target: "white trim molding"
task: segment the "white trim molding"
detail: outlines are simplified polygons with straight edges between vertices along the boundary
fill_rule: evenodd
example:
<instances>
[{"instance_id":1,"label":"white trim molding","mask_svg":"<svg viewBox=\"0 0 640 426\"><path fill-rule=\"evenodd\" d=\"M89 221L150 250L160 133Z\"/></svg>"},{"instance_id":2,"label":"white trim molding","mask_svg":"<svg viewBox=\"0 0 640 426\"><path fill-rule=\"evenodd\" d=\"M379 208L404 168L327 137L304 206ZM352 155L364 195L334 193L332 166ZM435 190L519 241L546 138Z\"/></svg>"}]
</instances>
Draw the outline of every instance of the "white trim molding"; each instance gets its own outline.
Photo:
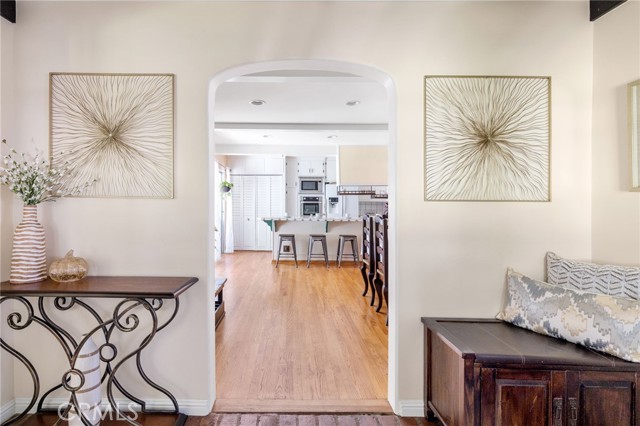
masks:
<instances>
[{"instance_id":1,"label":"white trim molding","mask_svg":"<svg viewBox=\"0 0 640 426\"><path fill-rule=\"evenodd\" d=\"M205 416L209 414L211 409L207 400L177 400L181 413L191 416ZM4 422L9 418L16 413L22 412L27 407L31 400L30 398L17 398L2 406L2 422ZM165 399L151 399L146 401L146 408L150 411L168 411L173 410L173 406L169 400ZM48 398L42 408L49 410L54 410L61 406L68 403L68 398ZM129 407L130 401L125 399L116 399L116 403L120 406L125 407ZM104 409L109 405L108 401L105 397L100 405ZM139 404L131 404L130 407L137 411L141 410ZM30 411L35 413L35 407Z\"/></svg>"},{"instance_id":2,"label":"white trim molding","mask_svg":"<svg viewBox=\"0 0 640 426\"><path fill-rule=\"evenodd\" d=\"M424 406L424 401L420 400L401 400L399 404L399 415L403 417L425 417Z\"/></svg>"},{"instance_id":3,"label":"white trim molding","mask_svg":"<svg viewBox=\"0 0 640 426\"><path fill-rule=\"evenodd\" d=\"M3 423L7 421L10 417L14 415L16 411L15 409L16 405L15 400L11 400L5 404L0 408L0 422Z\"/></svg>"}]
</instances>

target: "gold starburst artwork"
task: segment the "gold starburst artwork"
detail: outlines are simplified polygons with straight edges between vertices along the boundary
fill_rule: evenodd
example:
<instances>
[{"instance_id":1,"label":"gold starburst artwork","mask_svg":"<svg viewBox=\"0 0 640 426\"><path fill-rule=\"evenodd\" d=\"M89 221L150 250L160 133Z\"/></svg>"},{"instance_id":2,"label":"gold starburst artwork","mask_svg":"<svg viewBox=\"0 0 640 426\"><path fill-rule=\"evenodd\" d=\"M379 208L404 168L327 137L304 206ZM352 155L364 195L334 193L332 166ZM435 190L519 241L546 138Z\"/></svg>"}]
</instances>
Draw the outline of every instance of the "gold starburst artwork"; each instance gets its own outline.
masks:
<instances>
[{"instance_id":1,"label":"gold starburst artwork","mask_svg":"<svg viewBox=\"0 0 640 426\"><path fill-rule=\"evenodd\" d=\"M549 147L550 143L550 77L460 77L426 76L425 81L425 199L429 201L550 201Z\"/></svg>"},{"instance_id":2,"label":"gold starburst artwork","mask_svg":"<svg viewBox=\"0 0 640 426\"><path fill-rule=\"evenodd\" d=\"M91 74L51 73L50 78L50 119L51 157L57 162L66 163L76 172L69 179L74 183L97 180L82 196L95 197L173 198L173 96L174 76L170 74Z\"/></svg>"}]
</instances>

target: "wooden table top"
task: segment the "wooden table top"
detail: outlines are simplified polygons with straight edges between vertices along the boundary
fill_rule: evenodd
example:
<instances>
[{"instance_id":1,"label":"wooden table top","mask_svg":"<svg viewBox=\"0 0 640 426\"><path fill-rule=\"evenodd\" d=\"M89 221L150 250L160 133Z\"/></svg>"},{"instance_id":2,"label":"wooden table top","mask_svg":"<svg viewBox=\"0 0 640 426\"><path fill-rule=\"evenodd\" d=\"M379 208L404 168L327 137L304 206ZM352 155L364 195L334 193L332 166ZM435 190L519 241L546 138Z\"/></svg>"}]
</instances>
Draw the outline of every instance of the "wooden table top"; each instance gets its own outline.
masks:
<instances>
[{"instance_id":1,"label":"wooden table top","mask_svg":"<svg viewBox=\"0 0 640 426\"><path fill-rule=\"evenodd\" d=\"M128 277L106 276L89 276L81 280L67 283L59 283L49 279L37 283L27 284L12 284L7 281L0 283L0 296L15 296L34 297L45 296L54 297L58 296L75 297L154 298L168 299L177 297L198 281L196 277Z\"/></svg>"}]
</instances>

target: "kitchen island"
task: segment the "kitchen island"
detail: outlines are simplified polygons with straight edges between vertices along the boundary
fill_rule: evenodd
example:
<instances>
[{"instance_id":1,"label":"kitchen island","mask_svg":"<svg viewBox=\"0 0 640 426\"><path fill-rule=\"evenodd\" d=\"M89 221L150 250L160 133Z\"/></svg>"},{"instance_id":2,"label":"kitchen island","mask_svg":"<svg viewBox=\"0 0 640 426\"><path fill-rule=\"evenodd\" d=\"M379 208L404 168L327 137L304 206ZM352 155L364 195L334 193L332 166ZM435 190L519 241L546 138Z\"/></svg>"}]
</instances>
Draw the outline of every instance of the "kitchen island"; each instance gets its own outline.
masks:
<instances>
[{"instance_id":1,"label":"kitchen island","mask_svg":"<svg viewBox=\"0 0 640 426\"><path fill-rule=\"evenodd\" d=\"M295 234L298 262L307 260L309 234L323 234L327 236L328 255L331 262L337 259L338 238L340 234L356 235L358 239L358 258L361 258L361 249L362 219L358 217L281 217L272 218L266 217L260 219L269 225L272 231L273 245L272 258L275 262L278 252L280 234ZM347 243L342 261L347 262L352 261L351 246ZM314 253L321 253L320 244L316 243L314 247ZM323 261L323 260L315 258L311 261Z\"/></svg>"}]
</instances>

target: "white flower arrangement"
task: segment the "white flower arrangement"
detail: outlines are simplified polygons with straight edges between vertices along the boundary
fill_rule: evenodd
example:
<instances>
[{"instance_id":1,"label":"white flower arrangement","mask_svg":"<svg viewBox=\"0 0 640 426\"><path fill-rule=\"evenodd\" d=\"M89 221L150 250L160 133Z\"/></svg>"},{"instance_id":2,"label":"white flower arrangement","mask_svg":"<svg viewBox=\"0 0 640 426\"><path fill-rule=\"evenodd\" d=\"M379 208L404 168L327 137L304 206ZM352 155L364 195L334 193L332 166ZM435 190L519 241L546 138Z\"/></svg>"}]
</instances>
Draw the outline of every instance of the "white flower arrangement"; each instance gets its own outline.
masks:
<instances>
[{"instance_id":1,"label":"white flower arrangement","mask_svg":"<svg viewBox=\"0 0 640 426\"><path fill-rule=\"evenodd\" d=\"M42 202L51 201L61 197L79 194L96 181L87 182L79 186L67 188L65 184L65 178L71 173L66 164L61 168L52 168L47 160L43 159L42 155L38 153L34 156L27 155L23 153L19 154L15 149L11 149L9 154L2 155L2 161L0 165L0 184L8 186L9 190L18 195L26 205L36 205ZM1 143L6 144L4 138Z\"/></svg>"}]
</instances>

